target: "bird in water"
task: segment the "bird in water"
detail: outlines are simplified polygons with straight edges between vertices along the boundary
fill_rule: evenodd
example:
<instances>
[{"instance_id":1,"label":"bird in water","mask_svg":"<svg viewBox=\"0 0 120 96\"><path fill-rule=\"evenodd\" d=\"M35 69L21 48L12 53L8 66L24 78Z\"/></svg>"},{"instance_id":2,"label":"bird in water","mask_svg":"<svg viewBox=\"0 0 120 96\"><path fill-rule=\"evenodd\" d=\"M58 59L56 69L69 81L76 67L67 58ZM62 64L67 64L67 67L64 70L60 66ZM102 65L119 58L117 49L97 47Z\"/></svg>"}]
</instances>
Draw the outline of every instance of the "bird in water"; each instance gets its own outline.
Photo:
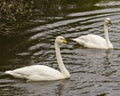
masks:
<instances>
[{"instance_id":1,"label":"bird in water","mask_svg":"<svg viewBox=\"0 0 120 96\"><path fill-rule=\"evenodd\" d=\"M53 68L43 65L36 65L28 66L21 68L16 69L11 71L6 71L5 73L13 76L14 77L23 79L27 79L27 81L45 81L58 80L68 78L70 78L70 74L68 70L66 68L63 62L60 51L60 45L64 43L66 44L67 42L65 38L61 36L58 36L55 41L55 49L57 61L60 69L60 71L57 70Z\"/></svg>"},{"instance_id":2,"label":"bird in water","mask_svg":"<svg viewBox=\"0 0 120 96\"><path fill-rule=\"evenodd\" d=\"M104 32L105 40L104 38L97 35L91 34L86 35L73 39L71 39L84 47L90 48L103 49L113 49L113 46L110 40L109 41L108 27L110 23L111 25L111 21L110 18L106 18L104 24Z\"/></svg>"}]
</instances>

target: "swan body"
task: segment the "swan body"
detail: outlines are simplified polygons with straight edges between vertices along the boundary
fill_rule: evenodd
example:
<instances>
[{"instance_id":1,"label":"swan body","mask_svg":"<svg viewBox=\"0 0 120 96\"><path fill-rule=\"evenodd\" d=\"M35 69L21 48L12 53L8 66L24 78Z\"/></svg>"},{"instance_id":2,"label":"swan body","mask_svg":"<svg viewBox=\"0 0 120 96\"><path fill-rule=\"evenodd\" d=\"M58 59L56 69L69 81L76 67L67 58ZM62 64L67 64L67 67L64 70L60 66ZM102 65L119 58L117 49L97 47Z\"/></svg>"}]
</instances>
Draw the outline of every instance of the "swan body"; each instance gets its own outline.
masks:
<instances>
[{"instance_id":1,"label":"swan body","mask_svg":"<svg viewBox=\"0 0 120 96\"><path fill-rule=\"evenodd\" d=\"M89 48L104 49L113 49L113 46L109 39L108 30L108 25L111 23L110 18L106 18L105 21L104 27L105 35L105 40L104 38L97 35L90 34L83 36L73 39L73 41L74 41L83 46Z\"/></svg>"},{"instance_id":2,"label":"swan body","mask_svg":"<svg viewBox=\"0 0 120 96\"><path fill-rule=\"evenodd\" d=\"M108 46L106 46L107 44L106 40L103 38L97 35L91 34L87 34L89 35L82 36L72 40L76 41L78 44L79 44L85 47L90 48L103 49L113 49L113 46L111 42L109 42Z\"/></svg>"},{"instance_id":3,"label":"swan body","mask_svg":"<svg viewBox=\"0 0 120 96\"><path fill-rule=\"evenodd\" d=\"M58 80L68 78L70 78L70 74L69 72L64 65L62 60L60 52L59 45L63 43L67 43L67 42L64 37L60 36L58 36L55 41L55 43L56 55L59 67L61 72L60 72L57 70L53 68L43 65L34 65L21 68L16 69L11 71L6 71L5 73L13 76L14 77L23 79L27 79L29 81L45 81Z\"/></svg>"},{"instance_id":4,"label":"swan body","mask_svg":"<svg viewBox=\"0 0 120 96\"><path fill-rule=\"evenodd\" d=\"M34 66L29 66L21 68L16 69L12 71L6 71L6 73L12 75L12 76L17 78L26 79L31 81L35 81L50 80L57 80L61 79L59 78L64 79L64 76L59 71L47 66L41 65L32 65Z\"/></svg>"}]
</instances>

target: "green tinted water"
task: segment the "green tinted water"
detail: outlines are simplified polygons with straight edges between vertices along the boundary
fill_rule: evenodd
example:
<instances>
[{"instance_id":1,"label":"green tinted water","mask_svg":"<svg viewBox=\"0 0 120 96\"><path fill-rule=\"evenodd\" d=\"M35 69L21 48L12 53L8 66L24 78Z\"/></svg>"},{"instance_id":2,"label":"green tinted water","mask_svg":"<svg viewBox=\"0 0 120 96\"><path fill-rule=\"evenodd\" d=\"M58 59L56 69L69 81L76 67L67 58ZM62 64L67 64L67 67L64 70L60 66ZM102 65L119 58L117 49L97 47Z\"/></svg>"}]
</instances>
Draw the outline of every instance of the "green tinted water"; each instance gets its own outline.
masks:
<instances>
[{"instance_id":1,"label":"green tinted water","mask_svg":"<svg viewBox=\"0 0 120 96\"><path fill-rule=\"evenodd\" d=\"M1 37L0 52L0 96L119 96L120 94L120 52L120 43L119 45L120 37L119 39L120 31L119 33L120 27L120 1L118 0L67 0L69 1L63 0L36 0L36 7L33 14L32 18L29 20L23 20L23 22L18 22L17 26L13 26L15 30L11 30L12 28L7 31L12 31L16 34L12 37L5 39L5 36ZM50 82L37 82L27 83L23 80L21 80L6 76L4 73L4 71L35 64L41 64L56 68L57 68L57 63L54 50L54 41L57 35L63 35L68 40L68 44L61 47L61 51L64 62L67 68L71 74L71 78L67 80L54 81ZM112 24L109 29L110 39L114 46L114 50L105 50L89 49L81 47L74 42L71 41L71 39L82 35L89 34L96 34L102 36L104 35L103 30L103 25L105 17L111 17Z\"/></svg>"}]
</instances>

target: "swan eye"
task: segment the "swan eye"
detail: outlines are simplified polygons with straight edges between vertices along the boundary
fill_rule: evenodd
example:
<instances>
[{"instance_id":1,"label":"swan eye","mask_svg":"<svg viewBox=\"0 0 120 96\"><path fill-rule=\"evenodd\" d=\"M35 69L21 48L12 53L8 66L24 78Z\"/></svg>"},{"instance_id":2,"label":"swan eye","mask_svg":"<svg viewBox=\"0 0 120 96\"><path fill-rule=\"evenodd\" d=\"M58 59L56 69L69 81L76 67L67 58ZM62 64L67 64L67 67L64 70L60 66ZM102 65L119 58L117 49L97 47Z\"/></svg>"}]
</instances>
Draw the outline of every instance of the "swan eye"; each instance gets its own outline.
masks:
<instances>
[{"instance_id":1,"label":"swan eye","mask_svg":"<svg viewBox=\"0 0 120 96\"><path fill-rule=\"evenodd\" d=\"M63 41L64 39L65 38L61 38L59 39Z\"/></svg>"}]
</instances>

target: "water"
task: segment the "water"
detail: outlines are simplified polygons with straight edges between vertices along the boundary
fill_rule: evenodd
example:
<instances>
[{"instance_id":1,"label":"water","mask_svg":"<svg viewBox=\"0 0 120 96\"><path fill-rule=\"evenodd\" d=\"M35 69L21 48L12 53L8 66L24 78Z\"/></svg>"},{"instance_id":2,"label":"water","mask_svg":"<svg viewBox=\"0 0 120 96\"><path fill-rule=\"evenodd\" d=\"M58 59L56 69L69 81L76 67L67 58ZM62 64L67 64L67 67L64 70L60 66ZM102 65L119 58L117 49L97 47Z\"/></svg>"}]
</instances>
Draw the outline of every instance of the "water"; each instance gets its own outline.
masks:
<instances>
[{"instance_id":1,"label":"water","mask_svg":"<svg viewBox=\"0 0 120 96\"><path fill-rule=\"evenodd\" d=\"M120 0L86 0L74 1L70 0L65 2L65 1L55 0L50 2L50 0L46 0L46 2L41 1L37 0L36 9L33 16L29 21L25 21L17 25L23 26L14 32L18 34L12 38L5 40L1 41L0 56L0 96L120 96L120 43L119 45L120 40L119 36L120 34L119 29L120 31L120 6L119 8ZM57 63L54 50L54 41L57 35L62 35L68 40L68 44L61 46L61 51L64 62L67 68L71 74L71 78L66 80L53 81L49 82L33 82L27 83L23 80L13 78L4 74L4 71L26 66L30 65L41 64L56 68L57 70ZM106 50L90 49L84 48L75 43L71 41L71 39L82 35L89 34L95 34L103 36L103 25L105 17L111 17L112 24L109 29L110 39L114 46L114 50ZM50 5L53 4L53 6Z\"/></svg>"}]
</instances>

